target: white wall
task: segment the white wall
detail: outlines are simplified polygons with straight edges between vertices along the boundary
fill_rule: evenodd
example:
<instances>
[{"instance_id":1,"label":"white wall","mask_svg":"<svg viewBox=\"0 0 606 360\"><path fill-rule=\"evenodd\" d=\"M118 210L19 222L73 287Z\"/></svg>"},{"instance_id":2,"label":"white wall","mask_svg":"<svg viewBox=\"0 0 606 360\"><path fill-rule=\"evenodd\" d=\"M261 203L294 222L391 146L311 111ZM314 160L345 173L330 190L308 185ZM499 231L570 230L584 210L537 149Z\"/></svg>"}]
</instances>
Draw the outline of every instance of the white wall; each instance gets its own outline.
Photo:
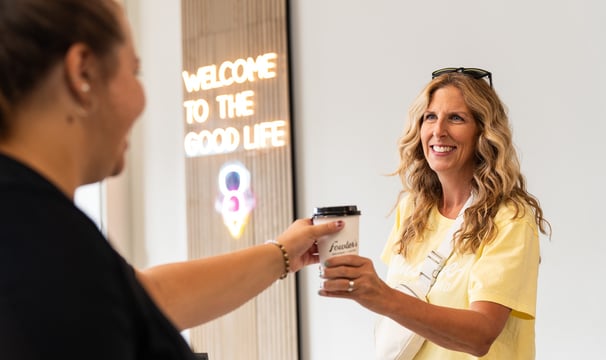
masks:
<instances>
[{"instance_id":1,"label":"white wall","mask_svg":"<svg viewBox=\"0 0 606 360\"><path fill-rule=\"evenodd\" d=\"M181 70L181 18L179 1L167 3L161 0L123 0L133 31L135 42L141 61L141 77L146 93L146 109L133 129L125 185L129 190L131 201L131 222L127 224L117 224L113 231L125 233L123 227L130 226L129 232L132 239L130 260L139 267L146 267L166 262L184 260L187 256L184 158L182 145L183 129ZM109 200L109 210L118 211L122 206L119 199ZM109 223L110 238L112 234L112 227Z\"/></svg>"},{"instance_id":2,"label":"white wall","mask_svg":"<svg viewBox=\"0 0 606 360\"><path fill-rule=\"evenodd\" d=\"M432 70L448 66L482 67L493 71L495 87L510 110L514 134L530 190L539 197L555 232L550 242L543 238L537 321L537 359L591 358L600 353L606 328L606 313L602 306L602 254L606 253L606 235L597 229L604 213L606 173L601 150L606 130L603 106L606 99L606 46L604 41L606 6L599 0L561 1L529 0L489 1L483 0L418 2L385 0L291 0L298 216L309 216L316 205L355 204L361 208L361 254L375 260L379 274L386 270L377 258L393 222L389 213L400 187L396 178L382 176L394 170L398 160L396 142L403 127L408 105L429 79ZM148 101L147 111L134 133L132 175L134 252L137 264L142 265L182 258L186 252L181 136L180 31L178 2L128 0L135 19ZM302 336L303 360L372 359L372 329L374 315L352 302L317 297L316 293L320 283L315 266L301 274Z\"/></svg>"},{"instance_id":3,"label":"white wall","mask_svg":"<svg viewBox=\"0 0 606 360\"><path fill-rule=\"evenodd\" d=\"M606 251L606 235L598 228L604 215L606 169L603 148L606 131L606 117L603 110L606 99L606 22L606 4L601 1L492 1L478 0L470 1L306 0L291 2L294 81L299 216L309 215L314 206L351 203L361 207L361 254L375 260L381 275L385 269L378 257L392 223L392 217L385 218L397 195L398 179L381 176L397 166L396 141L403 127L408 105L430 78L431 70L451 66L481 67L493 71L495 88L509 108L517 145L531 192L538 196L553 227L552 240L543 239L537 321L537 359L592 358L603 351L606 331L606 312L603 307L603 255ZM372 329L374 317L357 305L347 301L321 298L315 294L319 285L318 272L314 267L302 276L304 360L372 359Z\"/></svg>"},{"instance_id":4,"label":"white wall","mask_svg":"<svg viewBox=\"0 0 606 360\"><path fill-rule=\"evenodd\" d=\"M104 199L104 188L103 183L95 183L82 186L76 189L74 200L75 204L96 223L99 228L103 230L105 229L105 217L106 219L105 209L103 205Z\"/></svg>"}]
</instances>

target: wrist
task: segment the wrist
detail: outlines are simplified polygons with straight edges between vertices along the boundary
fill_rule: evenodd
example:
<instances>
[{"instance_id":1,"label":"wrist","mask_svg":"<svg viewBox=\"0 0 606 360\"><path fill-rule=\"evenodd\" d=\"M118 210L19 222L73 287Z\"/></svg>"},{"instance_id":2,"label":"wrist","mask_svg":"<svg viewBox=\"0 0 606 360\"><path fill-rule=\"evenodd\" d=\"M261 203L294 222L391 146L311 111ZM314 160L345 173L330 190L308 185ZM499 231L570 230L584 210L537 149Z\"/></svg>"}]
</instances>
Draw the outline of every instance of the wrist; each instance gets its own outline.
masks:
<instances>
[{"instance_id":1,"label":"wrist","mask_svg":"<svg viewBox=\"0 0 606 360\"><path fill-rule=\"evenodd\" d=\"M279 249L282 255L283 265L284 269L282 274L280 275L279 279L285 279L290 271L290 261L288 253L285 248L282 244L275 240L268 240L264 243L269 244L271 244Z\"/></svg>"}]
</instances>

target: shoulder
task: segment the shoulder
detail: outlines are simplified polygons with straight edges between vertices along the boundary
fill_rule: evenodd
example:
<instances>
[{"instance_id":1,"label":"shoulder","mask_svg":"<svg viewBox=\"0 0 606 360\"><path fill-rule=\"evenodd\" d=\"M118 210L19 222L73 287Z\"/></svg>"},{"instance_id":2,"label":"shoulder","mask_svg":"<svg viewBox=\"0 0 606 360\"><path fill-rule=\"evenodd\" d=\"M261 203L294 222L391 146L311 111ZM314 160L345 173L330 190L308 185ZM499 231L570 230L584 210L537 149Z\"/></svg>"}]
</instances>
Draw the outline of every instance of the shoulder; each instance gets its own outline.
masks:
<instances>
[{"instance_id":1,"label":"shoulder","mask_svg":"<svg viewBox=\"0 0 606 360\"><path fill-rule=\"evenodd\" d=\"M510 252L527 252L531 249L534 249L527 254L538 257L539 247L539 241L538 227L535 220L532 208L526 205L522 206L516 206L510 203L501 205L494 219L497 230L496 237L484 245L482 251L495 251L499 249Z\"/></svg>"},{"instance_id":2,"label":"shoulder","mask_svg":"<svg viewBox=\"0 0 606 360\"><path fill-rule=\"evenodd\" d=\"M410 215L413 211L414 207L414 197L409 193L404 193L401 197L399 201L397 211L400 218L403 218Z\"/></svg>"},{"instance_id":3,"label":"shoulder","mask_svg":"<svg viewBox=\"0 0 606 360\"><path fill-rule=\"evenodd\" d=\"M512 225L513 224L530 226L536 230L537 228L534 211L528 204L518 204L510 201L501 205L495 217L495 224L500 228Z\"/></svg>"},{"instance_id":4,"label":"shoulder","mask_svg":"<svg viewBox=\"0 0 606 360\"><path fill-rule=\"evenodd\" d=\"M121 257L116 253L92 220L87 216L68 198L48 184L32 183L24 183L18 184L0 184L0 195L3 200L0 204L0 227L3 233L0 243L0 262L20 274L22 278L44 287L50 284L70 286L85 286L96 279L104 279L112 270L121 268ZM21 288L36 289L26 286L27 281L20 281L16 284Z\"/></svg>"}]
</instances>

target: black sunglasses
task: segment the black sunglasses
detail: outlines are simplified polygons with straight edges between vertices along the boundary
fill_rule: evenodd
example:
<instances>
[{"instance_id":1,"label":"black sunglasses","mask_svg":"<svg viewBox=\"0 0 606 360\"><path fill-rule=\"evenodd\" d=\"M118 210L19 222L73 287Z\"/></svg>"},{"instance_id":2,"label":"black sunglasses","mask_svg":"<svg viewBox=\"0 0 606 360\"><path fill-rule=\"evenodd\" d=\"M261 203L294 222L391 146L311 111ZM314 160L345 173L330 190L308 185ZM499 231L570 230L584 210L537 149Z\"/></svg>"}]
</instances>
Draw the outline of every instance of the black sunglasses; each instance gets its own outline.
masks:
<instances>
[{"instance_id":1,"label":"black sunglasses","mask_svg":"<svg viewBox=\"0 0 606 360\"><path fill-rule=\"evenodd\" d=\"M461 73L472 77L476 79L481 79L487 76L491 89L492 87L492 76L491 72L482 69L476 68L466 68L462 67L456 68L452 67L450 68L445 68L437 70L432 73L432 79L444 74L451 73Z\"/></svg>"}]
</instances>

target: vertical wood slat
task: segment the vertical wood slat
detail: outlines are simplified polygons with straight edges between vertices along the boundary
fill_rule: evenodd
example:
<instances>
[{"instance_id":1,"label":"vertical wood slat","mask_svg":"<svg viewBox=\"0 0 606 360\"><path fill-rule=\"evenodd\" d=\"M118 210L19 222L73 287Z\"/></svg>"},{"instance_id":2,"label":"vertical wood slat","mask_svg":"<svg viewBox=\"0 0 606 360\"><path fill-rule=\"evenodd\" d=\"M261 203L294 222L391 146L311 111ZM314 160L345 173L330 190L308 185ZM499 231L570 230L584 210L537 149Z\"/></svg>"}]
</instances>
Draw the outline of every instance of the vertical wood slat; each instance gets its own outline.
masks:
<instances>
[{"instance_id":1,"label":"vertical wood slat","mask_svg":"<svg viewBox=\"0 0 606 360\"><path fill-rule=\"evenodd\" d=\"M255 91L255 114L249 117L234 119L219 119L216 113L204 124L186 125L186 132L230 126L239 128L265 121L286 120L288 146L252 151L238 151L234 153L190 158L186 159L187 214L189 253L190 258L205 257L259 244L277 235L289 225L293 218L293 196L290 134L291 128L290 120L286 14L286 0L182 0L183 69L194 73L199 67L271 52L278 53L278 78L242 84L204 92L185 93L185 101L203 97L211 104L218 94L232 94L251 89ZM209 353L210 359L293 360L298 357L297 340L296 297L294 276L290 276L284 281L280 281L235 311L214 321L194 329L190 333L191 344L195 351ZM218 193L217 176L221 166L230 160L239 160L251 173L251 187L257 203L241 238L233 240L223 225L221 215L215 211L215 201Z\"/></svg>"}]
</instances>

